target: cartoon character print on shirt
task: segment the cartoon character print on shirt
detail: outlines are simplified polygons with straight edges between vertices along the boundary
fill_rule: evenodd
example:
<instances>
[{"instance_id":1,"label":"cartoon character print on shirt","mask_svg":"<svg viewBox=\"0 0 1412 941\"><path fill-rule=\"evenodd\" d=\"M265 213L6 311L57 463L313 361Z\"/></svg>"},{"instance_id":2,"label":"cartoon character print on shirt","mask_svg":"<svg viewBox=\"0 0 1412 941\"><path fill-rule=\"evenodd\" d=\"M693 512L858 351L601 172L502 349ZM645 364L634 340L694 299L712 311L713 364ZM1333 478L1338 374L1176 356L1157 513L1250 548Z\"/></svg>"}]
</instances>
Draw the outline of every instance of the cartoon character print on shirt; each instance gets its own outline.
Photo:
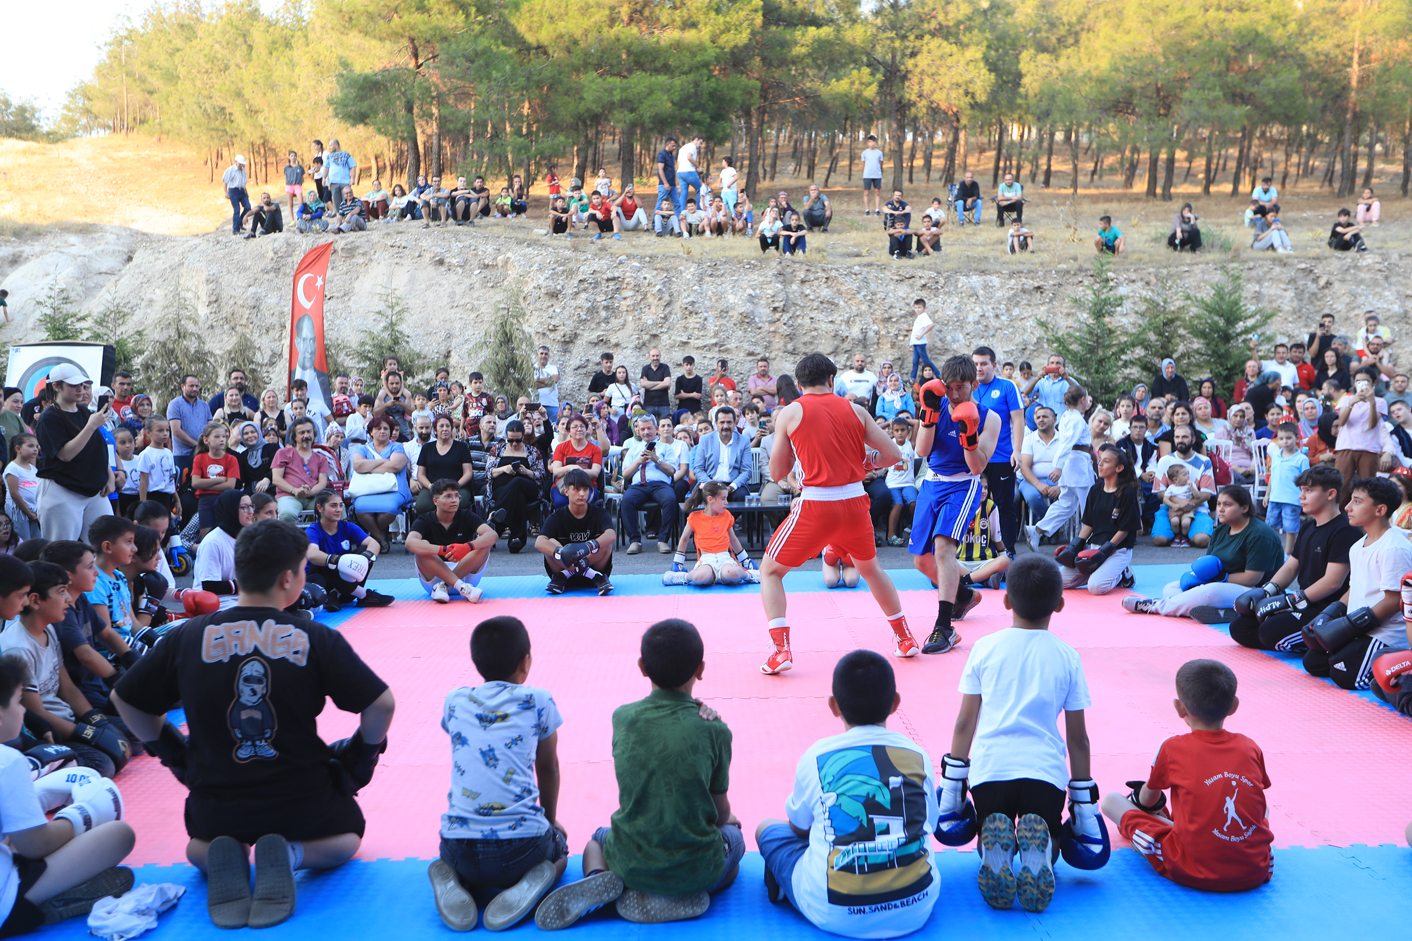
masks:
<instances>
[{"instance_id":1,"label":"cartoon character print on shirt","mask_svg":"<svg viewBox=\"0 0 1412 941\"><path fill-rule=\"evenodd\" d=\"M817 756L817 764L822 795L824 836L829 843L827 887L829 903L856 907L893 902L914 896L926 889L932 881L926 827L925 769L919 752L878 745L842 749Z\"/></svg>"},{"instance_id":2,"label":"cartoon character print on shirt","mask_svg":"<svg viewBox=\"0 0 1412 941\"><path fill-rule=\"evenodd\" d=\"M274 759L279 755L270 743L277 729L277 718L273 707L269 700L271 678L268 663L259 656L252 656L241 663L237 675L234 699L228 711L228 720L232 734L237 743L234 753L234 760L243 763L258 759Z\"/></svg>"}]
</instances>

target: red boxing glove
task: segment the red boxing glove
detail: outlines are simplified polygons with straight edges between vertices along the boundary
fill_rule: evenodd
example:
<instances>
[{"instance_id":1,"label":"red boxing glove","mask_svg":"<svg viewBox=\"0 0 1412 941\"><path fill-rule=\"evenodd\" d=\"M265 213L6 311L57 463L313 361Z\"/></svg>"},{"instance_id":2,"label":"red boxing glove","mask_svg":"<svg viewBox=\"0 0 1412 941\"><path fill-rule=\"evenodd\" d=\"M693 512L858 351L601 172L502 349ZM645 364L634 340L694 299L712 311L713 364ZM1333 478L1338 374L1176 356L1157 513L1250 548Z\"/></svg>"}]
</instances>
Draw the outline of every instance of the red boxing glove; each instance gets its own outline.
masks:
<instances>
[{"instance_id":1,"label":"red boxing glove","mask_svg":"<svg viewBox=\"0 0 1412 941\"><path fill-rule=\"evenodd\" d=\"M468 555L472 550L470 545L466 543L457 543L442 546L438 553L442 559L455 563L458 563Z\"/></svg>"},{"instance_id":2,"label":"red boxing glove","mask_svg":"<svg viewBox=\"0 0 1412 941\"><path fill-rule=\"evenodd\" d=\"M211 592L198 589L186 589L178 593L188 618L209 613L213 613L219 610L219 597Z\"/></svg>"},{"instance_id":3,"label":"red boxing glove","mask_svg":"<svg viewBox=\"0 0 1412 941\"><path fill-rule=\"evenodd\" d=\"M977 450L981 425L981 419L979 411L974 402L967 401L951 407L951 418L958 426L958 437L963 448L969 451Z\"/></svg>"},{"instance_id":4,"label":"red boxing glove","mask_svg":"<svg viewBox=\"0 0 1412 941\"><path fill-rule=\"evenodd\" d=\"M946 385L939 379L934 379L929 381L921 387L919 416L924 427L935 426L939 420L942 406L946 399Z\"/></svg>"},{"instance_id":5,"label":"red boxing glove","mask_svg":"<svg viewBox=\"0 0 1412 941\"><path fill-rule=\"evenodd\" d=\"M853 566L853 562L850 556L845 553L840 553L831 546L827 546L823 553L822 560L825 565L832 565Z\"/></svg>"},{"instance_id":6,"label":"red boxing glove","mask_svg":"<svg viewBox=\"0 0 1412 941\"><path fill-rule=\"evenodd\" d=\"M1402 612L1404 620L1407 624L1412 624L1412 572L1408 572L1401 578L1401 596Z\"/></svg>"},{"instance_id":7,"label":"red boxing glove","mask_svg":"<svg viewBox=\"0 0 1412 941\"><path fill-rule=\"evenodd\" d=\"M1404 650L1382 655L1375 660L1372 669L1373 678L1384 691L1391 693L1400 691L1401 676L1412 671L1412 652Z\"/></svg>"}]
</instances>

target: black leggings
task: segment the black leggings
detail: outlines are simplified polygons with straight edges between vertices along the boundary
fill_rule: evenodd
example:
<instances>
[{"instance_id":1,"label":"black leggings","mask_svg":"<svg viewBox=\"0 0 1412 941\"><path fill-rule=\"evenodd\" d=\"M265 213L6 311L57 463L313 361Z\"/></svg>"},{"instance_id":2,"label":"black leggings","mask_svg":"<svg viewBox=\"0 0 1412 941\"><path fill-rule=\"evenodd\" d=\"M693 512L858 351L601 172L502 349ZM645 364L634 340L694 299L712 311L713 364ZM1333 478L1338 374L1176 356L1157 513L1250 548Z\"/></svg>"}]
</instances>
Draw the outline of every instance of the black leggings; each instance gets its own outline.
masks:
<instances>
[{"instance_id":1,"label":"black leggings","mask_svg":"<svg viewBox=\"0 0 1412 941\"><path fill-rule=\"evenodd\" d=\"M777 235L769 237L763 234L758 237L762 253L767 253L770 248L774 248L777 252L780 251L780 237Z\"/></svg>"},{"instance_id":2,"label":"black leggings","mask_svg":"<svg viewBox=\"0 0 1412 941\"><path fill-rule=\"evenodd\" d=\"M1310 650L1304 654L1303 665L1310 675L1330 678L1341 688L1349 690L1367 689L1370 683L1373 660L1394 648L1368 635L1356 639L1341 650L1332 653Z\"/></svg>"},{"instance_id":3,"label":"black leggings","mask_svg":"<svg viewBox=\"0 0 1412 941\"><path fill-rule=\"evenodd\" d=\"M1237 643L1249 648L1302 654L1308 651L1302 636L1302 626L1317 617L1335 598L1330 598L1299 611L1284 611L1267 618L1264 622L1257 623L1253 614L1238 616L1229 626L1230 635Z\"/></svg>"},{"instance_id":4,"label":"black leggings","mask_svg":"<svg viewBox=\"0 0 1412 941\"><path fill-rule=\"evenodd\" d=\"M504 509L506 513L506 522L512 538L526 539L528 510L538 501L539 491L537 484L531 479L523 477L510 477L502 483L497 483L493 491L493 501L497 509Z\"/></svg>"},{"instance_id":5,"label":"black leggings","mask_svg":"<svg viewBox=\"0 0 1412 941\"><path fill-rule=\"evenodd\" d=\"M353 583L344 579L335 571L323 566L310 565L306 574L306 580L319 585L325 589L328 594L335 596L341 601L345 601L354 597L353 592L361 583Z\"/></svg>"},{"instance_id":6,"label":"black leggings","mask_svg":"<svg viewBox=\"0 0 1412 941\"><path fill-rule=\"evenodd\" d=\"M912 252L912 236L909 234L905 235L889 235L889 254L894 256L899 255L904 255Z\"/></svg>"},{"instance_id":7,"label":"black leggings","mask_svg":"<svg viewBox=\"0 0 1412 941\"><path fill-rule=\"evenodd\" d=\"M1179 236L1176 230L1170 233L1167 242L1168 246L1175 251L1179 251L1184 248L1193 252L1201 250L1202 246L1201 234L1199 228L1193 226L1190 231Z\"/></svg>"},{"instance_id":8,"label":"black leggings","mask_svg":"<svg viewBox=\"0 0 1412 941\"><path fill-rule=\"evenodd\" d=\"M1000 813L1013 821L1026 814L1036 814L1045 820L1051 834L1051 856L1056 859L1059 855L1062 817L1067 795L1066 791L1048 782L1023 778L1014 780L985 782L970 788L977 816L977 823L980 827L991 814Z\"/></svg>"}]
</instances>

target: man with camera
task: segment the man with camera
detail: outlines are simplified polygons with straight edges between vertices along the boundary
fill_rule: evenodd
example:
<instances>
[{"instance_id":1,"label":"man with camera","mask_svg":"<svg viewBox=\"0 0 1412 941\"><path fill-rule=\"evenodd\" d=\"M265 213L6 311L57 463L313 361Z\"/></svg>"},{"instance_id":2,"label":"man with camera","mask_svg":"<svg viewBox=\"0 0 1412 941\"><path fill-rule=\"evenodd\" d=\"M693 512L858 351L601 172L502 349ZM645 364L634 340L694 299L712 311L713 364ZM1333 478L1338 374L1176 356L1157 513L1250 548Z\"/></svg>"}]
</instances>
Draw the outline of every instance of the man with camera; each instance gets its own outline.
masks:
<instances>
[{"instance_id":1,"label":"man with camera","mask_svg":"<svg viewBox=\"0 0 1412 941\"><path fill-rule=\"evenodd\" d=\"M638 513L646 505L656 505L662 514L657 550L662 554L670 553L673 547L664 538L670 528L669 521L677 517L678 505L673 483L687 474L690 458L683 444L674 440L658 440L657 422L651 416L641 416L636 423L637 436L625 445L622 456L623 495L621 507L628 541L627 554L636 554L642 551Z\"/></svg>"},{"instance_id":2,"label":"man with camera","mask_svg":"<svg viewBox=\"0 0 1412 941\"><path fill-rule=\"evenodd\" d=\"M1068 375L1065 358L1058 354L1051 354L1042 373L1034 375L1021 390L1021 394L1024 399L1049 408L1057 415L1062 415L1065 409L1064 397L1070 388L1079 385Z\"/></svg>"}]
</instances>

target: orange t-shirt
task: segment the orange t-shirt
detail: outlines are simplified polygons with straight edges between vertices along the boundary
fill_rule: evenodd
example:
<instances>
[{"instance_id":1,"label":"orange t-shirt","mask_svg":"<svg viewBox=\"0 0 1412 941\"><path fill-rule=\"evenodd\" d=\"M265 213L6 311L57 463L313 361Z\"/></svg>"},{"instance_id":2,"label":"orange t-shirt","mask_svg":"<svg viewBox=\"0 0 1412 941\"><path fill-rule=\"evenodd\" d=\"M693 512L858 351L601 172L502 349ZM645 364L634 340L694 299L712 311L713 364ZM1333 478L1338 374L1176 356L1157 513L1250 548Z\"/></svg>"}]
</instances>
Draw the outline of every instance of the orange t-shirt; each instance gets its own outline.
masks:
<instances>
[{"instance_id":1,"label":"orange t-shirt","mask_svg":"<svg viewBox=\"0 0 1412 941\"><path fill-rule=\"evenodd\" d=\"M723 510L721 514L713 517L706 514L704 510L698 510L689 515L688 522L694 532L696 548L699 556L703 554L728 552L730 548L730 532L734 523L734 516L727 510Z\"/></svg>"}]
</instances>

